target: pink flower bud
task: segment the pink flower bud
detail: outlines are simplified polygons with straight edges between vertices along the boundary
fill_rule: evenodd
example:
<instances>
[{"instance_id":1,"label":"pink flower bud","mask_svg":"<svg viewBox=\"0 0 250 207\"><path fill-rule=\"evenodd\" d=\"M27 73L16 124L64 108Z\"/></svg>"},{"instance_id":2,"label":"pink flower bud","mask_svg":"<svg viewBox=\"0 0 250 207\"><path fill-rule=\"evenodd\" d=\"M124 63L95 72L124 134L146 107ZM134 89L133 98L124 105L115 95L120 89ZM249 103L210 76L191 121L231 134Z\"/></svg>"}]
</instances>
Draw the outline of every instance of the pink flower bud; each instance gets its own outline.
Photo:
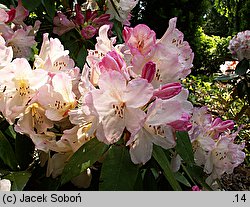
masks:
<instances>
[{"instance_id":1,"label":"pink flower bud","mask_svg":"<svg viewBox=\"0 0 250 207\"><path fill-rule=\"evenodd\" d=\"M79 25L82 25L84 22L84 17L82 13L81 12L81 6L78 4L75 5L76 16L74 20L75 23Z\"/></svg>"},{"instance_id":2,"label":"pink flower bud","mask_svg":"<svg viewBox=\"0 0 250 207\"><path fill-rule=\"evenodd\" d=\"M101 72L112 70L115 70L121 72L125 67L126 69L126 64L122 57L115 51L110 51L103 57L101 62L99 63L99 67Z\"/></svg>"},{"instance_id":3,"label":"pink flower bud","mask_svg":"<svg viewBox=\"0 0 250 207\"><path fill-rule=\"evenodd\" d=\"M151 83L155 75L156 71L156 64L151 61L149 61L149 62L145 64L144 68L143 68L141 77L148 80L149 83Z\"/></svg>"},{"instance_id":4,"label":"pink flower bud","mask_svg":"<svg viewBox=\"0 0 250 207\"><path fill-rule=\"evenodd\" d=\"M182 87L180 83L176 82L177 83L169 83L164 85L158 89L154 91L154 96L160 98L164 100L164 99L168 99L173 97L177 95L181 92Z\"/></svg>"},{"instance_id":5,"label":"pink flower bud","mask_svg":"<svg viewBox=\"0 0 250 207\"><path fill-rule=\"evenodd\" d=\"M12 8L13 9L10 9L7 13L9 17L8 18L7 22L6 23L12 22L14 20L16 13L16 9Z\"/></svg>"},{"instance_id":6,"label":"pink flower bud","mask_svg":"<svg viewBox=\"0 0 250 207\"><path fill-rule=\"evenodd\" d=\"M105 24L111 24L112 25L110 21L109 22L110 16L110 14L104 14L100 16L94 19L93 19L92 23L98 27L99 27Z\"/></svg>"},{"instance_id":7,"label":"pink flower bud","mask_svg":"<svg viewBox=\"0 0 250 207\"><path fill-rule=\"evenodd\" d=\"M168 124L171 126L176 130L179 131L188 131L192 128L192 124L189 122L190 118L190 115L186 113L183 113L180 119L170 123Z\"/></svg>"},{"instance_id":8,"label":"pink flower bud","mask_svg":"<svg viewBox=\"0 0 250 207\"><path fill-rule=\"evenodd\" d=\"M201 189L196 185L192 187L192 191L201 191Z\"/></svg>"},{"instance_id":9,"label":"pink flower bud","mask_svg":"<svg viewBox=\"0 0 250 207\"><path fill-rule=\"evenodd\" d=\"M232 130L234 126L234 121L230 120L223 121L219 118L216 118L213 122L211 127L213 128L211 129L221 132L225 131L229 129L230 130Z\"/></svg>"},{"instance_id":10,"label":"pink flower bud","mask_svg":"<svg viewBox=\"0 0 250 207\"><path fill-rule=\"evenodd\" d=\"M209 130L211 131L215 139L218 138L220 133L228 130L232 130L234 126L234 122L231 120L222 121L220 118L216 118L212 123L212 124Z\"/></svg>"},{"instance_id":11,"label":"pink flower bud","mask_svg":"<svg viewBox=\"0 0 250 207\"><path fill-rule=\"evenodd\" d=\"M91 39L97 32L97 29L94 27L90 25L87 26L81 30L81 35L82 33L83 38L87 39Z\"/></svg>"}]
</instances>

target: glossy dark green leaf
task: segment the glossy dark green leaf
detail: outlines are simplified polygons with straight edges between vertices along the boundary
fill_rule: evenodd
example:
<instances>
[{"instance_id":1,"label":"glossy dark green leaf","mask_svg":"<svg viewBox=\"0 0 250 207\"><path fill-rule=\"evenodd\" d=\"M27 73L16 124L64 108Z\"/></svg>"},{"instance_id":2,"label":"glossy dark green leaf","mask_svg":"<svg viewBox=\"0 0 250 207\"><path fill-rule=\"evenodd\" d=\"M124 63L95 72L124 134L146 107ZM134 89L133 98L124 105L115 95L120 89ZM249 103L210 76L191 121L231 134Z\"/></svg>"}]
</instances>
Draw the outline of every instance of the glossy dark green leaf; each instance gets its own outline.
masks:
<instances>
[{"instance_id":1,"label":"glossy dark green leaf","mask_svg":"<svg viewBox=\"0 0 250 207\"><path fill-rule=\"evenodd\" d=\"M219 81L223 81L224 82L240 77L236 74L231 74L229 75L222 75L215 78L214 80Z\"/></svg>"},{"instance_id":2,"label":"glossy dark green leaf","mask_svg":"<svg viewBox=\"0 0 250 207\"><path fill-rule=\"evenodd\" d=\"M176 132L177 141L176 142L176 150L177 152L186 163L190 165L194 164L194 158L192 146L190 139L187 132Z\"/></svg>"},{"instance_id":3,"label":"glossy dark green leaf","mask_svg":"<svg viewBox=\"0 0 250 207\"><path fill-rule=\"evenodd\" d=\"M177 180L181 183L185 185L186 186L191 188L191 185L184 175L179 172L175 172L177 173L174 173L174 175L176 179Z\"/></svg>"},{"instance_id":4,"label":"glossy dark green leaf","mask_svg":"<svg viewBox=\"0 0 250 207\"><path fill-rule=\"evenodd\" d=\"M172 186L173 190L177 191L181 191L182 190L179 184L175 178L174 174L171 169L170 163L166 155L161 147L154 145L153 152L153 156L154 158L158 163L163 170L164 175L168 181L171 186Z\"/></svg>"},{"instance_id":5,"label":"glossy dark green leaf","mask_svg":"<svg viewBox=\"0 0 250 207\"><path fill-rule=\"evenodd\" d=\"M158 189L157 184L157 182L153 173L151 169L146 169L145 176L144 174L143 184L144 190L155 191Z\"/></svg>"},{"instance_id":6,"label":"glossy dark green leaf","mask_svg":"<svg viewBox=\"0 0 250 207\"><path fill-rule=\"evenodd\" d=\"M76 65L80 68L82 68L84 66L86 59L86 58L88 54L86 48L83 46L79 51L76 57Z\"/></svg>"},{"instance_id":7,"label":"glossy dark green leaf","mask_svg":"<svg viewBox=\"0 0 250 207\"><path fill-rule=\"evenodd\" d=\"M31 173L23 171L24 172L13 172L9 174L4 177L5 179L9 179L11 182L12 183L11 188L12 191L22 191L23 189L26 185L28 181L31 176Z\"/></svg>"},{"instance_id":8,"label":"glossy dark green leaf","mask_svg":"<svg viewBox=\"0 0 250 207\"><path fill-rule=\"evenodd\" d=\"M51 19L51 21L54 17L56 12L55 7L55 1L47 0L42 0L42 3L46 11L46 12Z\"/></svg>"},{"instance_id":9,"label":"glossy dark green leaf","mask_svg":"<svg viewBox=\"0 0 250 207\"><path fill-rule=\"evenodd\" d=\"M104 190L102 191L109 190L115 191L120 190L118 191L125 190L133 190L137 179L138 169L139 171L139 166L132 163L128 150L125 146L112 146L109 150L107 155L102 166L100 179L99 190Z\"/></svg>"},{"instance_id":10,"label":"glossy dark green leaf","mask_svg":"<svg viewBox=\"0 0 250 207\"><path fill-rule=\"evenodd\" d=\"M239 62L236 66L235 73L238 75L242 75L246 74L247 70L250 69L249 64L249 60L248 60L244 58L244 59Z\"/></svg>"},{"instance_id":11,"label":"glossy dark green leaf","mask_svg":"<svg viewBox=\"0 0 250 207\"><path fill-rule=\"evenodd\" d=\"M94 139L92 139L86 143L81 147L74 154L66 165L63 171L61 179L61 183L64 184L68 182L73 178L79 175L80 174L95 163L104 153L108 149L108 145L98 141L95 137Z\"/></svg>"},{"instance_id":12,"label":"glossy dark green leaf","mask_svg":"<svg viewBox=\"0 0 250 207\"><path fill-rule=\"evenodd\" d=\"M8 135L8 136L13 138L16 139L16 133L13 127L13 125L11 125L5 130L5 134Z\"/></svg>"},{"instance_id":13,"label":"glossy dark green leaf","mask_svg":"<svg viewBox=\"0 0 250 207\"><path fill-rule=\"evenodd\" d=\"M237 91L239 98L244 98L247 93L247 89L246 85L244 81L240 81L238 82L236 88L237 86Z\"/></svg>"},{"instance_id":14,"label":"glossy dark green leaf","mask_svg":"<svg viewBox=\"0 0 250 207\"><path fill-rule=\"evenodd\" d=\"M188 172L194 180L200 184L202 186L208 190L211 190L211 188L205 181L207 177L204 172L202 168L198 166L194 165L190 166L187 166L186 168Z\"/></svg>"},{"instance_id":15,"label":"glossy dark green leaf","mask_svg":"<svg viewBox=\"0 0 250 207\"><path fill-rule=\"evenodd\" d=\"M41 3L41 0L22 0L22 3L25 8L30 12L35 10Z\"/></svg>"},{"instance_id":16,"label":"glossy dark green leaf","mask_svg":"<svg viewBox=\"0 0 250 207\"><path fill-rule=\"evenodd\" d=\"M12 170L16 170L17 168L17 162L16 157L11 145L8 140L0 130L0 157L6 165L8 165Z\"/></svg>"},{"instance_id":17,"label":"glossy dark green leaf","mask_svg":"<svg viewBox=\"0 0 250 207\"><path fill-rule=\"evenodd\" d=\"M27 169L29 165L33 160L34 149L35 149L34 145L32 141L29 137L25 136L26 135L17 134L15 142L15 152L18 163L21 169L22 170L23 170Z\"/></svg>"}]
</instances>

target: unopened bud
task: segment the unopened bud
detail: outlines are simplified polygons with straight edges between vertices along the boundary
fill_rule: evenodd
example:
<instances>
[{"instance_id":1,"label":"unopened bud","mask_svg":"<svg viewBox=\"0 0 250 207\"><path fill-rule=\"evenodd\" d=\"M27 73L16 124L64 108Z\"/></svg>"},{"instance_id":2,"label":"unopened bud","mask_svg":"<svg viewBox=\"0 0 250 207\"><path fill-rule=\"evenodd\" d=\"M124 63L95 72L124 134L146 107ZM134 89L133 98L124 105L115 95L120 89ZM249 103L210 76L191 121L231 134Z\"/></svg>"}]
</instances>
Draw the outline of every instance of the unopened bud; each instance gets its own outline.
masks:
<instances>
[{"instance_id":1,"label":"unopened bud","mask_svg":"<svg viewBox=\"0 0 250 207\"><path fill-rule=\"evenodd\" d=\"M148 61L150 62L146 63L142 70L142 74L141 77L148 80L149 83L151 83L155 75L156 71L156 64L151 61Z\"/></svg>"},{"instance_id":2,"label":"unopened bud","mask_svg":"<svg viewBox=\"0 0 250 207\"><path fill-rule=\"evenodd\" d=\"M160 89L155 90L153 95L156 97L160 98L164 100L164 99L168 99L173 97L177 95L181 92L182 86L180 83L176 82L177 83L170 83L166 84L159 88Z\"/></svg>"}]
</instances>

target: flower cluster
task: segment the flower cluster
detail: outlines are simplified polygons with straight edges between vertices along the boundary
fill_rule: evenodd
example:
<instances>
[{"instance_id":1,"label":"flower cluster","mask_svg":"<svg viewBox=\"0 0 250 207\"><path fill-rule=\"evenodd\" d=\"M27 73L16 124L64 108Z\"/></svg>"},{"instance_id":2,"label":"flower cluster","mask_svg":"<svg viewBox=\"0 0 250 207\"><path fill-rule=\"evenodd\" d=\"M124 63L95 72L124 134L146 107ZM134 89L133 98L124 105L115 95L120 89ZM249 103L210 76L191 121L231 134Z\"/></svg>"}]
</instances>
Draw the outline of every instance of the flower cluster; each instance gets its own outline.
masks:
<instances>
[{"instance_id":1,"label":"flower cluster","mask_svg":"<svg viewBox=\"0 0 250 207\"><path fill-rule=\"evenodd\" d=\"M225 61L225 63L220 65L220 71L225 75L234 74L235 72L236 67L239 62L240 61Z\"/></svg>"},{"instance_id":2,"label":"flower cluster","mask_svg":"<svg viewBox=\"0 0 250 207\"><path fill-rule=\"evenodd\" d=\"M4 9L0 8L0 27L1 41L0 39L1 45L2 45L5 39L5 45L7 46L11 46L13 51L11 53L7 48L6 52L10 55L7 57L11 57L13 56L17 58L23 57L26 58L30 58L32 54L32 48L36 43L35 39L35 35L40 26L40 22L36 20L34 27L30 26L27 26L24 22L25 19L29 14L28 10L25 9L22 4L21 0L18 0L18 6L15 8L7 9L9 8ZM5 51L1 48L1 53ZM0 67L1 69L2 62L0 63ZM0 56L3 57L3 55Z\"/></svg>"},{"instance_id":3,"label":"flower cluster","mask_svg":"<svg viewBox=\"0 0 250 207\"><path fill-rule=\"evenodd\" d=\"M233 132L234 124L233 120L228 120L224 121L219 118L213 118L208 112L206 107L199 108L194 108L193 114L191 120L192 128L189 132L190 137L192 144L194 152L195 161L198 166L203 166L206 173L210 175L207 179L207 183L210 184L217 178L221 178L222 174L227 173L229 174L233 172L234 168L243 162L245 158L245 154L242 150L244 149L244 143L240 144L235 144L234 141L239 131L239 129Z\"/></svg>"},{"instance_id":4,"label":"flower cluster","mask_svg":"<svg viewBox=\"0 0 250 207\"><path fill-rule=\"evenodd\" d=\"M94 37L98 32L99 28L103 25L108 25L113 26L113 22L111 22L112 19L116 19L124 25L130 25L129 21L131 16L130 11L135 7L138 2L133 0L131 1L111 1L109 0L106 2L107 6L103 5L103 10L104 11L100 12L100 8L97 3L93 0L89 0L82 5L76 4L74 6L74 10L73 14L68 17L59 10L54 18L53 22L54 24L53 33L60 35L60 36L65 33L75 28L81 34L84 39L90 39Z\"/></svg>"},{"instance_id":5,"label":"flower cluster","mask_svg":"<svg viewBox=\"0 0 250 207\"><path fill-rule=\"evenodd\" d=\"M192 104L187 101L188 91L181 86L179 80L184 77L189 73L192 66L193 53L188 43L183 40L183 35L180 31L176 29L176 18L172 18L169 23L169 27L164 35L160 40L156 40L155 32L145 25L139 25L133 28L125 27L123 31L124 44L115 45L115 38L108 39L108 34L109 26L105 25L100 28L95 50L90 50L87 59L87 63L84 67L79 90L81 91L81 105L75 110L69 112L71 122L79 127L89 127L88 136L96 136L98 140L107 144L112 144L117 142L122 138L130 149L131 160L136 164L141 163L145 164L151 157L153 144L159 145L166 149L172 148L176 145L175 138L175 130L188 130L191 126L189 121Z\"/></svg>"},{"instance_id":6,"label":"flower cluster","mask_svg":"<svg viewBox=\"0 0 250 207\"><path fill-rule=\"evenodd\" d=\"M177 18L172 18L169 23L169 27L164 35L160 40L156 40L156 34L145 25L139 25L134 28L125 28L123 32L125 44L115 45L115 38L108 38L109 25L105 25L100 28L95 50L89 50L86 63L81 74L79 68L75 67L74 61L69 57L68 52L57 38L49 38L47 33L43 35L43 42L39 54L34 57L33 69L25 58L16 58L12 60L12 49L6 46L3 38L1 47L4 52L1 57L4 61L0 73L0 84L1 88L0 99L0 111L9 123L14 125L17 132L28 135L34 143L37 149L47 153L53 150L53 157L47 156L48 162L48 175L55 177L61 173L65 163L82 144L94 137L107 144L113 144L122 139L130 149L132 162L145 164L150 158L152 153L153 143L161 146L166 149L173 148L175 144L175 130L188 130L191 126L189 121L192 104L187 101L188 91L182 87L179 80L188 74L192 65L193 53L187 42L183 41L183 34L175 28Z\"/></svg>"},{"instance_id":7,"label":"flower cluster","mask_svg":"<svg viewBox=\"0 0 250 207\"><path fill-rule=\"evenodd\" d=\"M240 32L230 40L228 49L229 49L234 57L238 58L239 61L245 58L248 59L250 59L250 30L248 30Z\"/></svg>"}]
</instances>

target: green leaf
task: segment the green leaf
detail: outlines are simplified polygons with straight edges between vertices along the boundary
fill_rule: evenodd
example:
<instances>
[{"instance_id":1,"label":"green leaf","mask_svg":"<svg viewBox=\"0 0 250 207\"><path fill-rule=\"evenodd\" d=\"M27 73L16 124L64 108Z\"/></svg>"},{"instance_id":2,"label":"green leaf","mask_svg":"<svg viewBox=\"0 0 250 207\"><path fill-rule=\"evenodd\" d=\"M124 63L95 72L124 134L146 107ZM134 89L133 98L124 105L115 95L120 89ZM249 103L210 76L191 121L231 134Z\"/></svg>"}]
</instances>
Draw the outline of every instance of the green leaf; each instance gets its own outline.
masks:
<instances>
[{"instance_id":1,"label":"green leaf","mask_svg":"<svg viewBox=\"0 0 250 207\"><path fill-rule=\"evenodd\" d=\"M248 60L245 58L239 62L236 66L235 73L238 75L242 75L246 74L247 70L250 69L249 64L249 60Z\"/></svg>"},{"instance_id":2,"label":"green leaf","mask_svg":"<svg viewBox=\"0 0 250 207\"><path fill-rule=\"evenodd\" d=\"M40 3L41 5L41 0L22 0L22 3L25 8L30 12L34 10L38 7L39 7Z\"/></svg>"},{"instance_id":3,"label":"green leaf","mask_svg":"<svg viewBox=\"0 0 250 207\"><path fill-rule=\"evenodd\" d=\"M31 139L28 137L24 135L17 133L15 144L15 152L18 163L21 169L22 170L26 169L33 160L33 156L34 150L35 148L33 143Z\"/></svg>"},{"instance_id":4,"label":"green leaf","mask_svg":"<svg viewBox=\"0 0 250 207\"><path fill-rule=\"evenodd\" d=\"M222 75L214 78L214 80L219 81L224 81L224 82L240 77L236 74L230 74L228 75Z\"/></svg>"},{"instance_id":5,"label":"green leaf","mask_svg":"<svg viewBox=\"0 0 250 207\"><path fill-rule=\"evenodd\" d=\"M0 130L0 157L6 165L7 165L13 170L17 170L17 162L14 151L13 150L11 145L8 140Z\"/></svg>"},{"instance_id":6,"label":"green leaf","mask_svg":"<svg viewBox=\"0 0 250 207\"><path fill-rule=\"evenodd\" d=\"M171 186L172 186L173 190L180 191L182 190L179 184L175 178L174 174L171 169L170 164L170 163L163 150L161 147L154 145L153 152L153 156L154 158L158 163L163 170L164 175L168 181Z\"/></svg>"},{"instance_id":7,"label":"green leaf","mask_svg":"<svg viewBox=\"0 0 250 207\"><path fill-rule=\"evenodd\" d=\"M28 181L31 176L31 173L23 171L24 172L13 172L4 177L6 179L10 179L8 180L12 181L11 190L14 191L22 191L26 185Z\"/></svg>"},{"instance_id":8,"label":"green leaf","mask_svg":"<svg viewBox=\"0 0 250 207\"><path fill-rule=\"evenodd\" d=\"M190 165L194 164L194 158L192 146L190 139L187 132L176 132L177 139L176 143L176 150L177 152L186 163Z\"/></svg>"},{"instance_id":9,"label":"green leaf","mask_svg":"<svg viewBox=\"0 0 250 207\"><path fill-rule=\"evenodd\" d=\"M114 191L129 190L133 190L136 182L139 168L139 166L132 163L128 150L125 146L112 146L109 150L106 158L102 166L100 179L99 190L110 190Z\"/></svg>"},{"instance_id":10,"label":"green leaf","mask_svg":"<svg viewBox=\"0 0 250 207\"><path fill-rule=\"evenodd\" d=\"M177 181L178 181L188 187L191 187L191 185L184 175L179 172L175 172L177 173L174 173L174 175Z\"/></svg>"},{"instance_id":11,"label":"green leaf","mask_svg":"<svg viewBox=\"0 0 250 207\"><path fill-rule=\"evenodd\" d=\"M95 138L89 141L77 150L66 165L63 171L61 179L61 184L64 184L68 182L73 178L79 175L84 171L91 166L107 151L108 147L109 146L99 141Z\"/></svg>"},{"instance_id":12,"label":"green leaf","mask_svg":"<svg viewBox=\"0 0 250 207\"><path fill-rule=\"evenodd\" d=\"M52 19L54 18L56 10L55 9L55 1L47 0L42 0L42 3L49 17Z\"/></svg>"},{"instance_id":13,"label":"green leaf","mask_svg":"<svg viewBox=\"0 0 250 207\"><path fill-rule=\"evenodd\" d=\"M5 134L8 135L8 136L13 138L16 139L16 133L13 127L13 125L11 125L5 130Z\"/></svg>"},{"instance_id":14,"label":"green leaf","mask_svg":"<svg viewBox=\"0 0 250 207\"><path fill-rule=\"evenodd\" d=\"M85 47L83 46L79 51L76 58L76 65L80 68L82 68L84 66L86 59L86 58L88 54L88 53Z\"/></svg>"},{"instance_id":15,"label":"green leaf","mask_svg":"<svg viewBox=\"0 0 250 207\"><path fill-rule=\"evenodd\" d=\"M204 169L200 167L195 165L191 165L193 166L186 166L186 168L188 172L194 180L200 184L202 186L208 190L212 190L210 186L205 182L206 177L207 179L207 174L206 176L203 170Z\"/></svg>"},{"instance_id":16,"label":"green leaf","mask_svg":"<svg viewBox=\"0 0 250 207\"><path fill-rule=\"evenodd\" d=\"M144 189L142 190L156 191L158 189L156 180L154 175L151 169L146 169L146 170L143 181L143 185Z\"/></svg>"}]
</instances>

